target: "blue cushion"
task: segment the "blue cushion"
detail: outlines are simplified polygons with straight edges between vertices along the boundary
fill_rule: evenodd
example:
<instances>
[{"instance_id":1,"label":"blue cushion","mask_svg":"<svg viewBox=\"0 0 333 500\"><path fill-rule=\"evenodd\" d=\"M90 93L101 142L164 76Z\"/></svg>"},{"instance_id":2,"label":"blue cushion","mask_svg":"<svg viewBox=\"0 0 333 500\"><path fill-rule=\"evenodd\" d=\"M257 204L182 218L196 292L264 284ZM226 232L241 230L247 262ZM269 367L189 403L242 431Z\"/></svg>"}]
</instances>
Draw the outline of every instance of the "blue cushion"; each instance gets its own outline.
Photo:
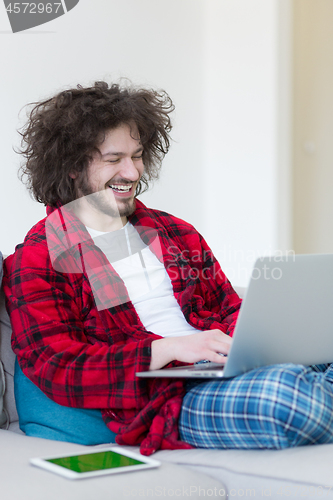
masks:
<instances>
[{"instance_id":1,"label":"blue cushion","mask_svg":"<svg viewBox=\"0 0 333 500\"><path fill-rule=\"evenodd\" d=\"M71 442L86 445L95 445L105 443L115 443L115 438L116 434L109 430L102 418L101 411L93 409L72 408L59 405L50 399L24 375L16 359L14 381L15 398L19 419L20 428L26 435L48 439Z\"/></svg>"}]
</instances>

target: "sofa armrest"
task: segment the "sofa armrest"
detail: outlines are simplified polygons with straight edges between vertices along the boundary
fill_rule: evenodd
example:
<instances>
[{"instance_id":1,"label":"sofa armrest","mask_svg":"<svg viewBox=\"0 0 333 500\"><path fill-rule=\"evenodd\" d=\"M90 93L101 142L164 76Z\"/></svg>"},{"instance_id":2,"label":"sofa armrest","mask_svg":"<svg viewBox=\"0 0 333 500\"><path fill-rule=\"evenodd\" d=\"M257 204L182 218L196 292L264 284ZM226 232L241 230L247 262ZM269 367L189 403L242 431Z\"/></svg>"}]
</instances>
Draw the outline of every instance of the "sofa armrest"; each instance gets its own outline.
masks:
<instances>
[{"instance_id":1,"label":"sofa armrest","mask_svg":"<svg viewBox=\"0 0 333 500\"><path fill-rule=\"evenodd\" d=\"M0 418L0 425L7 427L12 423L18 421L18 416L16 408L14 393L14 373L15 355L11 347L11 333L12 331L10 321L5 306L4 294L2 289L0 289L0 361L3 367L5 392L3 398L4 414L7 418L2 418L2 423Z\"/></svg>"}]
</instances>

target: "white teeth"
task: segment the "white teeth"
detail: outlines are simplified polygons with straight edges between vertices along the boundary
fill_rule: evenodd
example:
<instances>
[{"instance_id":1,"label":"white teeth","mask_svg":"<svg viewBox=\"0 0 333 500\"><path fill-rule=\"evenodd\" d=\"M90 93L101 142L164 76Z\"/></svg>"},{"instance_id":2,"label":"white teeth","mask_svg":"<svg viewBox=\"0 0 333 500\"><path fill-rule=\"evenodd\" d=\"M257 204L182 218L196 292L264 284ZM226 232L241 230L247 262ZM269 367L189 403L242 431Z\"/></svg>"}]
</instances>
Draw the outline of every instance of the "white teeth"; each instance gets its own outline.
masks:
<instances>
[{"instance_id":1,"label":"white teeth","mask_svg":"<svg viewBox=\"0 0 333 500\"><path fill-rule=\"evenodd\" d=\"M125 185L109 185L110 188L120 191L128 192L131 188L133 186L129 185L131 186Z\"/></svg>"}]
</instances>

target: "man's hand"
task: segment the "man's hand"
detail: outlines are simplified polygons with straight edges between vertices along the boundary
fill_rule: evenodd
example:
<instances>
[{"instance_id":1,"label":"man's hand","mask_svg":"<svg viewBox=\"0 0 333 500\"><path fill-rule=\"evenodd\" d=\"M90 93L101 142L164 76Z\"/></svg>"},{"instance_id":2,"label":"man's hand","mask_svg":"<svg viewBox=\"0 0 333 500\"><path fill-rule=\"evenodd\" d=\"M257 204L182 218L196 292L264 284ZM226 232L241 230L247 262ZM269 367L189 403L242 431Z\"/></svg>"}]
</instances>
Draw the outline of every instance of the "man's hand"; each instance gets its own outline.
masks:
<instances>
[{"instance_id":1,"label":"man's hand","mask_svg":"<svg viewBox=\"0 0 333 500\"><path fill-rule=\"evenodd\" d=\"M199 332L191 335L178 337L168 337L153 341L151 345L151 358L150 371L161 368L170 362L176 360L189 363L193 363L204 359L222 364L225 364L226 358L218 353L228 354L233 339L218 329L199 331Z\"/></svg>"}]
</instances>

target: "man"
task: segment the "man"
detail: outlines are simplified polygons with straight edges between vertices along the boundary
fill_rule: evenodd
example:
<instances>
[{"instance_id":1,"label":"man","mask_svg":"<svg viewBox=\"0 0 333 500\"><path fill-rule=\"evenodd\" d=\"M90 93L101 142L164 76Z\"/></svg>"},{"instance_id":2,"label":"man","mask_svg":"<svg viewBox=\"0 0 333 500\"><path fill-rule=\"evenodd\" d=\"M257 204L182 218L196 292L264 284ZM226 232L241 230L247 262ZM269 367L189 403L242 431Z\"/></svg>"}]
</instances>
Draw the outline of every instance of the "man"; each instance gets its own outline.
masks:
<instances>
[{"instance_id":1,"label":"man","mask_svg":"<svg viewBox=\"0 0 333 500\"><path fill-rule=\"evenodd\" d=\"M270 367L248 373L232 380L187 384L182 380L154 379L146 381L136 377L135 372L207 359L223 364L230 347L240 301L203 238L192 226L169 214L147 208L135 197L157 176L160 164L169 147L171 100L166 94L144 89L125 88L100 82L89 88L70 89L34 106L23 134L24 171L34 198L46 205L48 216L30 230L25 240L6 261L5 292L13 329L13 347L23 372L56 406L55 412L61 411L61 426L66 427L67 413L79 429L83 412L100 412L107 427L114 433L119 444L140 444L142 453L149 454L160 448L202 447L231 448L278 448L316 442L333 441L333 394L331 390L330 371L326 366L311 368L289 365ZM44 400L38 413L49 413ZM82 433L90 433L89 422Z\"/></svg>"}]
</instances>

